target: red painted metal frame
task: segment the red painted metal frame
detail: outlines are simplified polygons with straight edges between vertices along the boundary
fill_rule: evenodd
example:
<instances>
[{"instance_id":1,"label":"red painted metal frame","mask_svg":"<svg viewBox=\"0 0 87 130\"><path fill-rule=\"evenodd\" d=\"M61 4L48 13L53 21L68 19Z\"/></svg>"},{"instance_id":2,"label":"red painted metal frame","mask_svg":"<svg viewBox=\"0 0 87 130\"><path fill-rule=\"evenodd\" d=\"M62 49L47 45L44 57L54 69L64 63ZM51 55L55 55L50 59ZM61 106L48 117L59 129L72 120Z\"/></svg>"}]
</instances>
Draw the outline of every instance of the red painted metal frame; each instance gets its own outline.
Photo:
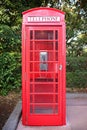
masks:
<instances>
[{"instance_id":1,"label":"red painted metal frame","mask_svg":"<svg viewBox=\"0 0 87 130\"><path fill-rule=\"evenodd\" d=\"M66 96L65 98L66 92L65 93L66 89L65 90L66 83L66 54L65 35L65 27L64 16L64 12L60 11L56 9L50 8L36 8L24 12L23 14L22 33L22 121L24 125L48 125L65 125L66 123ZM30 111L30 93L31 95L30 88L30 79L32 76L31 77L30 66L30 45L30 30L53 30L55 36L55 30L58 30L58 80L59 80L58 85L58 103L57 101L58 107L58 113L50 114L39 114L33 113L33 115ZM46 23L48 22L31 23L27 22L27 17L30 16L45 16L46 13L48 17L49 16L60 16L61 20L58 24L58 22L52 23L54 22ZM55 60L55 50L53 49L53 56ZM33 95L35 92L35 90L34 83L33 87ZM34 50L32 54L33 56L33 61L35 60L34 54ZM36 76L33 74L33 83ZM34 95L32 100L35 102L35 97ZM55 81L53 81L54 89L55 87ZM59 68L61 64L62 66L62 70L60 69ZM35 66L35 64L33 62L33 69ZM33 43L33 47L35 51L35 47ZM53 48L54 48L55 48L55 44L53 44ZM55 74L53 74L55 80ZM45 86L47 83L44 82ZM35 104L33 103L32 103L33 105ZM48 77L50 77L49 75ZM34 31L33 32L34 34ZM49 96L49 93L48 94ZM50 94L51 96L51 93ZM55 101L55 98L54 99Z\"/></svg>"}]
</instances>

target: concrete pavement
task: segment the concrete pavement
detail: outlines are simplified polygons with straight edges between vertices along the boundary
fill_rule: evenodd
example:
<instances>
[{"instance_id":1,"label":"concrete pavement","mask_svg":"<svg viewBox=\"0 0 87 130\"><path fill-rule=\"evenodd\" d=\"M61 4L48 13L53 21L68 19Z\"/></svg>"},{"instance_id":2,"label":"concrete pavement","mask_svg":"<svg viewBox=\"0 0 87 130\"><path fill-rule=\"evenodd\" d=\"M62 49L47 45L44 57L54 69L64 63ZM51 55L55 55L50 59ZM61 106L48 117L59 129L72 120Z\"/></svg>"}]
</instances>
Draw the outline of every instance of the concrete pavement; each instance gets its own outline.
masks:
<instances>
[{"instance_id":1,"label":"concrete pavement","mask_svg":"<svg viewBox=\"0 0 87 130\"><path fill-rule=\"evenodd\" d=\"M87 94L67 94L67 117L71 125L71 130L87 130Z\"/></svg>"}]
</instances>

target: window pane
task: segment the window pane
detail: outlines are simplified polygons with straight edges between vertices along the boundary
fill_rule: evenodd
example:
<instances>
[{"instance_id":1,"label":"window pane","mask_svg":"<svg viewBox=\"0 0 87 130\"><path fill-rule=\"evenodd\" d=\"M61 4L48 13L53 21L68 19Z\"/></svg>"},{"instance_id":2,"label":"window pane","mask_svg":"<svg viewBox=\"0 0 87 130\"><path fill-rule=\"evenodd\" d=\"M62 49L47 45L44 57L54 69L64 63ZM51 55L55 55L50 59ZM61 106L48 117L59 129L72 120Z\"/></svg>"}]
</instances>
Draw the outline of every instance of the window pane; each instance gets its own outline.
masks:
<instances>
[{"instance_id":1,"label":"window pane","mask_svg":"<svg viewBox=\"0 0 87 130\"><path fill-rule=\"evenodd\" d=\"M35 39L50 39L48 40L53 39L53 31L49 30L51 31L48 30L38 31L39 30L35 31Z\"/></svg>"}]
</instances>

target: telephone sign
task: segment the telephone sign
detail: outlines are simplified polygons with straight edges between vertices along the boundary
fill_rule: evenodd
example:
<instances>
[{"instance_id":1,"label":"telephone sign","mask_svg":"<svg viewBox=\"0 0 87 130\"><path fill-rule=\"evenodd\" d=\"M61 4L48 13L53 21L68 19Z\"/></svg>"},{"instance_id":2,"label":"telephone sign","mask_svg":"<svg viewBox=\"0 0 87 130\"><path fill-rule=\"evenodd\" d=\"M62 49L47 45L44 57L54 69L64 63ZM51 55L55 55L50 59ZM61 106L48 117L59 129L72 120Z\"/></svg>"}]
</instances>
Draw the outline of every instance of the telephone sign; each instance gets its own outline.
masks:
<instances>
[{"instance_id":1,"label":"telephone sign","mask_svg":"<svg viewBox=\"0 0 87 130\"><path fill-rule=\"evenodd\" d=\"M29 16L28 18L28 22L60 22L60 17L56 16L49 16L45 17L47 16L41 17L43 16L39 16L33 17L35 16Z\"/></svg>"}]
</instances>

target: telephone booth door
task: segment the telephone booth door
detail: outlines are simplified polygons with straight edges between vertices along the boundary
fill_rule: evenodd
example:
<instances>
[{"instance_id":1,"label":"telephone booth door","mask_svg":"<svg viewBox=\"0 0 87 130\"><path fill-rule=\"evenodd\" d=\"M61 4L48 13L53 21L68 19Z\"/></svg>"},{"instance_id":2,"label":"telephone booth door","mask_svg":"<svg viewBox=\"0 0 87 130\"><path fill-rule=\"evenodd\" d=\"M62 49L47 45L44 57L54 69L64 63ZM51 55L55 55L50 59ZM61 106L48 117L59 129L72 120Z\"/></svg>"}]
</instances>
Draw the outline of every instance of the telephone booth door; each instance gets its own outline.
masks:
<instances>
[{"instance_id":1,"label":"telephone booth door","mask_svg":"<svg viewBox=\"0 0 87 130\"><path fill-rule=\"evenodd\" d=\"M27 87L28 95L28 102L27 100L28 105L29 125L56 125L60 121L61 123L61 111L60 94L61 80L61 76L62 66L60 65L61 59L61 52L60 54L61 48L61 27L55 27L47 26L41 27L37 26L39 27L27 27L26 30L28 33L27 32L26 43L26 61L28 77Z\"/></svg>"}]
</instances>

